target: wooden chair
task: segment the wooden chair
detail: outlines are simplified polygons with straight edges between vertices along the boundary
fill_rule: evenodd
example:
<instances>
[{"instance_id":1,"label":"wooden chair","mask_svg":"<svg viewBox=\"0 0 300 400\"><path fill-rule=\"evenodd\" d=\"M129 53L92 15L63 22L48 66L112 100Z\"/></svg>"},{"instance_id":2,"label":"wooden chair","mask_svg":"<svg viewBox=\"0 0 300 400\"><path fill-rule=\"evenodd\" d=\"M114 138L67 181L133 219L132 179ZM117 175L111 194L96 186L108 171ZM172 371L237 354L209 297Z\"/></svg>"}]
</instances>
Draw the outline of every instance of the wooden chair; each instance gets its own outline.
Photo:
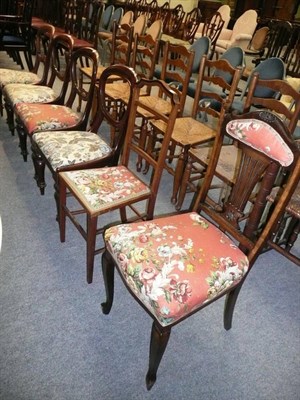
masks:
<instances>
[{"instance_id":1,"label":"wooden chair","mask_svg":"<svg viewBox=\"0 0 300 400\"><path fill-rule=\"evenodd\" d=\"M178 100L176 94L166 85L162 82L141 79L137 84L134 92L133 105L130 114L125 142L121 162L117 167L102 168L59 173L59 190L60 196L59 219L61 241L65 242L65 235L66 215L70 219L86 241L87 263L87 282L92 283L93 274L94 258L102 249L96 249L96 237L102 230L97 227L98 217L110 211L119 210L122 222L128 221L126 210L130 210L136 216L128 218L147 220L153 218L154 208L163 169L163 165L178 108ZM134 135L138 109L146 109L152 115L152 119L158 119L164 121L167 127L166 133L159 157L146 153L146 146L136 142ZM140 91L145 90L148 86L153 87L163 92L170 102L170 112L168 116L164 115L157 109L150 109L140 100L144 97L139 95ZM150 181L144 177L138 177L131 167L133 158L139 156L145 158L151 166L152 172ZM78 218L78 211L71 208L75 198L82 207L81 211L86 217L86 228L81 224ZM67 191L71 193L71 199L66 199ZM145 211L138 207L137 203L140 203L142 208L145 203ZM97 195L89 196L89 192ZM114 217L110 213L110 219Z\"/></svg>"},{"instance_id":2,"label":"wooden chair","mask_svg":"<svg viewBox=\"0 0 300 400\"><path fill-rule=\"evenodd\" d=\"M176 37L177 37L192 44L194 41L195 35L200 24L202 16L199 8L195 6L195 8L190 11L191 12L186 13L184 19L182 23L182 27L176 35Z\"/></svg>"},{"instance_id":3,"label":"wooden chair","mask_svg":"<svg viewBox=\"0 0 300 400\"><path fill-rule=\"evenodd\" d=\"M121 65L108 67L100 77L97 89L97 111L94 119L91 123L89 131L43 131L35 133L32 137L32 157L35 169L35 178L42 195L44 194L45 186L45 165L49 168L54 179L55 197L58 206L59 191L58 190L58 173L64 171L79 170L109 166L114 166L118 164L120 154L123 147L131 106L133 95L133 89L137 79L136 75L133 70ZM119 108L112 110L106 100L106 88L111 76L117 76L128 84L129 88L129 95L127 104L120 104ZM109 131L113 128L114 136L110 138Z\"/></svg>"},{"instance_id":4,"label":"wooden chair","mask_svg":"<svg viewBox=\"0 0 300 400\"><path fill-rule=\"evenodd\" d=\"M185 12L182 5L178 4L175 8L169 10L165 19L162 18L164 22L162 40L164 40L164 34L172 36L174 36L174 38L179 31L182 25L185 16Z\"/></svg>"},{"instance_id":5,"label":"wooden chair","mask_svg":"<svg viewBox=\"0 0 300 400\"><path fill-rule=\"evenodd\" d=\"M182 181L189 150L191 148L214 140L217 131L212 122L210 125L204 122L207 114L214 118L220 118L220 112L225 104L229 107L233 100L241 74L241 67L234 68L226 60L210 60L203 55L199 70L198 78L191 115L187 116L181 116L176 119L169 151L166 161L165 168L170 174L174 176L173 189L171 200L173 204L176 204L179 190L183 183ZM163 126L156 121L153 123L157 136L157 140L163 136L164 132ZM233 80L229 83L225 80L225 74L231 75ZM220 72L217 74L212 73L213 68ZM201 121L198 120L199 116L203 118Z\"/></svg>"},{"instance_id":6,"label":"wooden chair","mask_svg":"<svg viewBox=\"0 0 300 400\"><path fill-rule=\"evenodd\" d=\"M96 80L96 72L98 61L98 53L92 48L83 47L72 53L71 58L61 94L58 100L50 104L19 103L15 105L15 110L16 120L21 152L25 161L27 161L27 136L32 137L33 133L48 130L85 130L87 126L93 100L93 96ZM88 60L93 69L93 74L90 85L84 88L80 88L79 81L79 69L82 64L82 59ZM79 102L83 105L78 112L77 106Z\"/></svg>"},{"instance_id":7,"label":"wooden chair","mask_svg":"<svg viewBox=\"0 0 300 400\"><path fill-rule=\"evenodd\" d=\"M300 177L299 154L280 120L273 113L260 111L240 116L229 115L222 124L214 142L213 152L207 173L199 191L195 204L191 212L156 218L150 221L114 226L105 231L106 249L102 257L102 266L106 298L102 305L103 314L109 314L112 306L114 294L114 269L118 271L126 288L137 302L153 320L151 333L148 371L146 375L146 386L149 391L155 383L160 362L167 347L171 331L174 327L199 311L225 295L224 326L227 331L231 328L234 308L241 287L264 247L273 228L284 211L286 204ZM227 133L237 141L242 153L242 161L238 178L229 198L222 207L216 209L210 205L209 188L212 183L223 139ZM281 165L290 166L292 172L286 188L263 230L256 233L266 202L266 196L272 186L276 173ZM248 201L256 184L263 176L259 199L249 213L247 209ZM265 152L256 138L263 135L267 135L271 151ZM257 130L252 130L247 121L257 120ZM244 123L243 135L240 134L239 124ZM177 338L176 347L173 351L180 351Z\"/></svg>"},{"instance_id":8,"label":"wooden chair","mask_svg":"<svg viewBox=\"0 0 300 400\"><path fill-rule=\"evenodd\" d=\"M43 38L45 34L51 41L55 30L54 26L48 24L44 24L38 31L36 36L35 41L36 54L34 68L30 71L21 71L13 69L4 68L0 68L0 113L3 117L3 111L4 107L2 94L4 87L8 84L14 83L27 84L44 84L45 77L48 73L49 65L47 64L49 53L46 56L46 48L43 43Z\"/></svg>"},{"instance_id":9,"label":"wooden chair","mask_svg":"<svg viewBox=\"0 0 300 400\"><path fill-rule=\"evenodd\" d=\"M286 67L287 75L292 77L299 78L300 78L300 27L298 26L294 26L293 29L292 36L286 49L286 51L283 57L284 60L286 64Z\"/></svg>"},{"instance_id":10,"label":"wooden chair","mask_svg":"<svg viewBox=\"0 0 300 400\"><path fill-rule=\"evenodd\" d=\"M29 71L33 69L32 54L32 36L31 25L34 2L30 0L24 0L21 8L17 2L15 9L18 14L12 15L4 15L0 16L0 51L5 51L12 57L14 61L24 69L23 61L19 53L23 53Z\"/></svg>"},{"instance_id":11,"label":"wooden chair","mask_svg":"<svg viewBox=\"0 0 300 400\"><path fill-rule=\"evenodd\" d=\"M292 137L299 118L300 108L300 93L295 90L289 83L283 80L270 80L260 79L258 73L255 73L252 78L244 107L244 112L247 112L256 107L266 109L277 113L278 117L281 118L286 127L288 134ZM196 192L199 184L203 178L211 155L211 148L207 147L203 147L189 150L188 161L182 181L181 191L179 195L181 205L183 201L184 195L188 190ZM238 149L235 144L227 144L222 147L218 165L216 169L216 176L222 182L220 186L229 191L235 181L240 161L240 154ZM280 96L291 96L294 107L290 108L280 101ZM267 89L277 96L265 96ZM225 196L223 191L222 196Z\"/></svg>"},{"instance_id":12,"label":"wooden chair","mask_svg":"<svg viewBox=\"0 0 300 400\"><path fill-rule=\"evenodd\" d=\"M216 12L213 16L204 23L201 33L201 36L196 34L196 38L200 36L201 37L205 36L210 38L211 42L211 49L209 58L212 59L214 55L216 43L224 26L224 21L220 13Z\"/></svg>"},{"instance_id":13,"label":"wooden chair","mask_svg":"<svg viewBox=\"0 0 300 400\"><path fill-rule=\"evenodd\" d=\"M25 103L48 103L59 102L61 97L65 93L61 90L59 94L54 88L54 86L60 83L62 87L66 76L68 66L73 49L73 40L71 36L66 34L59 34L54 37L47 47L47 58L42 79L37 84L21 83L11 83L6 85L3 90L3 95L5 103L5 107L7 114L7 124L13 136L15 128L14 119L14 109L16 104ZM40 27L37 38L41 37L40 46L44 46L43 39L48 33L48 28ZM40 32L43 35L40 37Z\"/></svg>"}]
</instances>

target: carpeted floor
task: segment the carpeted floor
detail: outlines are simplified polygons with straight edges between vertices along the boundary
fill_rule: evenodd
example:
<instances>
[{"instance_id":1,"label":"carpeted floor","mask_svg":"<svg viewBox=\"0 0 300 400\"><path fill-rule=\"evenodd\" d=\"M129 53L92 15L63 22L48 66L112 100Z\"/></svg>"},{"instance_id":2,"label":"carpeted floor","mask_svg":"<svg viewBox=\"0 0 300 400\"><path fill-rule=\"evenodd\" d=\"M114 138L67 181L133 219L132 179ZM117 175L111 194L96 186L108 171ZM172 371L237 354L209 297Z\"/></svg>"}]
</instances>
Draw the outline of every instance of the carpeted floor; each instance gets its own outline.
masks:
<instances>
[{"instance_id":1,"label":"carpeted floor","mask_svg":"<svg viewBox=\"0 0 300 400\"><path fill-rule=\"evenodd\" d=\"M3 243L0 261L0 400L183 400L300 400L300 320L299 316L300 296L300 269L273 251L262 255L245 283L236 308L232 331L226 332L222 326L223 300L216 303L174 328L158 373L157 383L149 393L145 387L151 320L127 293L118 277L116 277L115 303L109 316L101 314L100 304L104 297L99 255L97 259L94 282L89 286L85 280L85 244L76 230L68 223L66 244L60 243L56 220L51 176L47 176L46 195L41 197L34 181L31 159L24 163L19 151L17 138L10 136L4 118L0 118L0 212L3 228ZM157 203L159 213L169 209L170 184L166 177ZM4 60L5 55L0 52L0 68Z\"/></svg>"}]
</instances>

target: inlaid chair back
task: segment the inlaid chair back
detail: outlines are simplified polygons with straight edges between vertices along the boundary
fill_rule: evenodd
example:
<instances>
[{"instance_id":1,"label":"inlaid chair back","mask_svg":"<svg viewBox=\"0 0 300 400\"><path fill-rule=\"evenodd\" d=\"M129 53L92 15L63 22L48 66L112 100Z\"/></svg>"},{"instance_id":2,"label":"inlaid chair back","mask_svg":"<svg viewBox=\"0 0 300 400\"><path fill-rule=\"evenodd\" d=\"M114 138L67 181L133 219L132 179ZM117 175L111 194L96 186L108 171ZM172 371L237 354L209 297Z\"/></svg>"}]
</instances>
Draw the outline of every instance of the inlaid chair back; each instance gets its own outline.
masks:
<instances>
[{"instance_id":1,"label":"inlaid chair back","mask_svg":"<svg viewBox=\"0 0 300 400\"><path fill-rule=\"evenodd\" d=\"M211 47L210 58L212 59L213 57L216 44L217 41L224 26L224 21L220 13L216 12L213 16L204 23L201 35L209 37L211 41Z\"/></svg>"},{"instance_id":2,"label":"inlaid chair back","mask_svg":"<svg viewBox=\"0 0 300 400\"><path fill-rule=\"evenodd\" d=\"M195 35L199 27L201 20L202 17L200 9L197 7L193 9L190 12L186 13L184 19L182 23L182 27L181 31L180 38L191 43L193 43Z\"/></svg>"},{"instance_id":3,"label":"inlaid chair back","mask_svg":"<svg viewBox=\"0 0 300 400\"><path fill-rule=\"evenodd\" d=\"M102 269L107 298L102 304L102 312L108 315L112 306L114 294L114 270L117 269L127 290L153 320L151 333L148 371L146 375L146 386L149 391L155 383L160 362L167 347L171 331L176 324L185 321L191 316L226 295L224 318L224 326L227 331L231 328L234 307L242 285L263 249L274 226L282 214L291 194L300 177L299 152L289 137L286 128L276 116L269 112L260 111L239 116L230 115L221 119L208 168L191 212L165 216L148 221L110 227L104 233L106 249L102 257ZM224 138L227 134L236 141L242 153L242 159L237 180L228 200L220 207L214 209L209 194ZM267 202L266 198L276 178L276 172L282 165L291 168L292 172L287 187L262 231L259 226L262 213ZM257 202L248 210L252 192L259 182L260 188ZM260 137L268 138L270 145L267 151ZM140 254L138 261L133 255Z\"/></svg>"},{"instance_id":4,"label":"inlaid chair back","mask_svg":"<svg viewBox=\"0 0 300 400\"><path fill-rule=\"evenodd\" d=\"M178 4L175 8L169 10L167 17L164 21L164 24L163 33L168 35L175 36L179 31L182 25L185 16L185 12L182 5Z\"/></svg>"},{"instance_id":5,"label":"inlaid chair back","mask_svg":"<svg viewBox=\"0 0 300 400\"><path fill-rule=\"evenodd\" d=\"M159 8L157 0L153 0L147 4L147 26L150 27L156 20L160 19L159 12Z\"/></svg>"},{"instance_id":6,"label":"inlaid chair back","mask_svg":"<svg viewBox=\"0 0 300 400\"><path fill-rule=\"evenodd\" d=\"M108 212L119 210L122 222L133 219L146 220L153 218L156 199L163 170L163 166L178 108L178 102L177 95L162 81L141 79L136 85L133 95L133 101L128 123L124 147L120 164L115 167L65 172L59 174L60 194L59 223L60 227L61 241L65 241L65 233L66 215L70 219L83 235L87 243L87 282L92 283L93 274L94 256L103 249L96 249L96 239L97 233L101 233L101 227L97 227L98 217ZM152 115L151 119L162 120L166 125L166 133L159 156L147 152L147 143L136 142L135 137L136 120L140 109L146 110ZM165 100L170 102L170 112L168 116L162 114L158 107L150 108L141 101L144 97L143 92L147 91L148 85L164 93ZM84 229L76 218L76 214L66 202L66 190L81 204L87 219L87 229ZM151 167L151 180L146 176L137 177L136 172L132 170L132 163L136 157L142 157L146 159ZM89 195L91 186L93 193L97 193L97 198ZM78 184L82 179L86 180L83 185ZM140 203L141 207L135 207L136 203ZM114 216L110 213L110 223ZM127 210L131 211L127 217Z\"/></svg>"}]
</instances>

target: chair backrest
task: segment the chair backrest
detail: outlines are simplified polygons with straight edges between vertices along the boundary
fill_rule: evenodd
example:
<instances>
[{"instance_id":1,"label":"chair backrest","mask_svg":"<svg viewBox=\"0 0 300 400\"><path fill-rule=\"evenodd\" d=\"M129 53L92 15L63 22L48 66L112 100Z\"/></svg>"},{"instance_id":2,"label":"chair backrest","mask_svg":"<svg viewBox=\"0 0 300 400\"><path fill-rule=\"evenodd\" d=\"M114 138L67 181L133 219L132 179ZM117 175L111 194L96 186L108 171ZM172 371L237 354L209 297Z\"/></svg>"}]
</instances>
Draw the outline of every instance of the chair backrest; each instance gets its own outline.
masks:
<instances>
[{"instance_id":1,"label":"chair backrest","mask_svg":"<svg viewBox=\"0 0 300 400\"><path fill-rule=\"evenodd\" d=\"M147 162L151 169L150 174L144 175L140 177L150 188L151 192L150 199L148 191L146 194L147 202L146 219L150 219L153 217L154 209L160 182L164 167L165 161L171 138L176 118L178 114L179 101L175 92L166 84L159 80L149 80L141 79L137 84L134 93L134 97L128 125L122 157L121 164L130 169L135 164L134 157L141 158ZM144 111L149 115L148 124L148 128L151 133L151 120L162 121L166 127L159 154L155 151L149 151L149 145L148 141L136 141L136 121L139 113ZM168 115L162 114L158 107L149 107L147 104L147 97L140 92L160 92L162 96L170 105L170 111ZM134 174L136 170L134 166ZM149 184L149 176L151 177Z\"/></svg>"},{"instance_id":2,"label":"chair backrest","mask_svg":"<svg viewBox=\"0 0 300 400\"><path fill-rule=\"evenodd\" d=\"M189 48L189 50L194 52L194 59L192 69L192 73L197 73L199 70L201 60L203 55L207 55L210 54L211 42L210 38L206 36L203 36L196 40Z\"/></svg>"},{"instance_id":3,"label":"chair backrest","mask_svg":"<svg viewBox=\"0 0 300 400\"><path fill-rule=\"evenodd\" d=\"M83 15L81 19L80 29L77 34L77 38L85 40L93 46L96 44L96 37L98 33L99 27L100 22L103 11L103 7L100 3L93 0L89 0L85 2L85 7Z\"/></svg>"},{"instance_id":4,"label":"chair backrest","mask_svg":"<svg viewBox=\"0 0 300 400\"><path fill-rule=\"evenodd\" d=\"M231 15L230 17L231 11L230 6L226 4L223 4L223 5L219 7L217 11L221 16L221 17L224 22L223 28L226 29L230 21Z\"/></svg>"},{"instance_id":5,"label":"chair backrest","mask_svg":"<svg viewBox=\"0 0 300 400\"><path fill-rule=\"evenodd\" d=\"M263 50L266 46L267 42L267 38L270 30L269 27L265 26L264 26L255 31L255 32L248 46L248 50L249 49L257 51Z\"/></svg>"},{"instance_id":6,"label":"chair backrest","mask_svg":"<svg viewBox=\"0 0 300 400\"><path fill-rule=\"evenodd\" d=\"M133 11L130 10L125 13L124 14L121 19L119 23L121 24L119 25L130 25L128 26L132 25L133 21L133 17L134 15Z\"/></svg>"},{"instance_id":7,"label":"chair backrest","mask_svg":"<svg viewBox=\"0 0 300 400\"><path fill-rule=\"evenodd\" d=\"M200 9L197 7L193 8L190 12L186 13L183 21L182 24L183 27L182 32L180 35L180 38L191 43L193 43L194 38L197 31L199 27L201 20L202 17Z\"/></svg>"},{"instance_id":8,"label":"chair backrest","mask_svg":"<svg viewBox=\"0 0 300 400\"><path fill-rule=\"evenodd\" d=\"M168 11L166 19L164 21L163 33L170 35L176 35L176 34L180 29L182 25L185 16L185 12L182 5L178 4L175 8L171 9Z\"/></svg>"},{"instance_id":9,"label":"chair backrest","mask_svg":"<svg viewBox=\"0 0 300 400\"><path fill-rule=\"evenodd\" d=\"M67 34L61 34L55 35L50 44L48 49L49 65L49 71L44 71L47 73L47 77L45 77L47 86L52 87L59 82L63 83L61 91L56 101L58 103L63 103L67 92L68 70L70 65L74 42L71 36Z\"/></svg>"},{"instance_id":10,"label":"chair backrest","mask_svg":"<svg viewBox=\"0 0 300 400\"><path fill-rule=\"evenodd\" d=\"M240 34L247 34L252 36L254 34L257 24L257 12L254 10L250 9L250 10L245 11L236 21L233 27L232 32L231 40L234 40L235 37Z\"/></svg>"},{"instance_id":11,"label":"chair backrest","mask_svg":"<svg viewBox=\"0 0 300 400\"><path fill-rule=\"evenodd\" d=\"M280 116L287 127L290 136L292 136L298 123L300 112L300 92L296 90L286 81L282 79L260 79L260 75L257 71L252 77L248 90L248 94L246 98L244 110L249 111L252 106L259 106L275 112ZM259 95L264 89L276 94L276 96L264 97L259 97ZM291 103L292 107L290 107L279 100L283 96L289 96L291 99Z\"/></svg>"},{"instance_id":12,"label":"chair backrest","mask_svg":"<svg viewBox=\"0 0 300 400\"><path fill-rule=\"evenodd\" d=\"M147 28L146 33L146 34L151 36L153 40L160 40L162 33L163 23L161 19L157 19Z\"/></svg>"},{"instance_id":13,"label":"chair backrest","mask_svg":"<svg viewBox=\"0 0 300 400\"><path fill-rule=\"evenodd\" d=\"M162 19L163 23L163 32L166 33L167 31L167 25L170 12L171 12L170 8L170 4L167 0L163 5L159 7L158 18Z\"/></svg>"},{"instance_id":14,"label":"chair backrest","mask_svg":"<svg viewBox=\"0 0 300 400\"><path fill-rule=\"evenodd\" d=\"M263 61L259 64L253 69L241 94L241 99L244 97L248 90L249 85L252 79L252 77L255 73L259 74L261 80L270 80L277 79L281 80L284 79L286 70L283 61L279 58L273 57ZM258 97L270 98L276 96L276 92L275 91L265 87L257 86L254 95Z\"/></svg>"},{"instance_id":15,"label":"chair backrest","mask_svg":"<svg viewBox=\"0 0 300 400\"><path fill-rule=\"evenodd\" d=\"M300 78L300 26L294 26L292 35L283 58L286 64L286 69L287 75L294 77Z\"/></svg>"},{"instance_id":16,"label":"chair backrest","mask_svg":"<svg viewBox=\"0 0 300 400\"><path fill-rule=\"evenodd\" d=\"M129 66L130 65L130 61L134 36L133 35L134 28L132 24L132 26L123 25L121 26L114 21L113 26L112 42L111 59L111 64L121 64Z\"/></svg>"},{"instance_id":17,"label":"chair backrest","mask_svg":"<svg viewBox=\"0 0 300 400\"><path fill-rule=\"evenodd\" d=\"M97 133L101 135L103 121L110 126L110 131L113 133L108 141L112 149L112 151L109 156L109 165L117 165L120 155L122 149L124 144L125 136L133 98L133 91L137 81L137 76L133 69L120 65L115 66L109 66L103 71L98 82L98 88L96 93L97 105L94 119L91 124L90 131ZM116 104L115 107L111 107L111 103L107 102L106 89L107 85L111 83L112 78L121 80L128 85L128 96L126 104ZM107 124L103 130L103 134L107 132ZM107 165L104 159L104 165Z\"/></svg>"},{"instance_id":18,"label":"chair backrest","mask_svg":"<svg viewBox=\"0 0 300 400\"><path fill-rule=\"evenodd\" d=\"M37 74L42 64L44 66L43 70L43 74L41 79L39 83L42 85L45 85L49 71L50 65L50 56L51 52L49 52L49 43L51 43L55 30L55 26L48 24L43 24L38 28L35 38L35 63L32 72Z\"/></svg>"},{"instance_id":19,"label":"chair backrest","mask_svg":"<svg viewBox=\"0 0 300 400\"><path fill-rule=\"evenodd\" d=\"M211 49L210 58L212 58L213 57L216 44L217 41L223 28L225 23L223 19L221 14L217 11L214 15L203 24L202 35L202 36L206 36L210 38L211 42Z\"/></svg>"},{"instance_id":20,"label":"chair backrest","mask_svg":"<svg viewBox=\"0 0 300 400\"><path fill-rule=\"evenodd\" d=\"M76 35L74 36L80 35L82 20L84 14L85 6L84 0L67 0L64 4L64 9L63 24L64 32L69 34Z\"/></svg>"},{"instance_id":21,"label":"chair backrest","mask_svg":"<svg viewBox=\"0 0 300 400\"><path fill-rule=\"evenodd\" d=\"M248 257L251 267L263 248L275 224L283 212L292 190L295 188L300 175L299 160L299 151L289 136L286 127L277 116L268 111L257 111L242 115L230 114L221 119L217 135L213 147L208 167L194 206L195 211L202 211L225 232L235 239L237 244ZM239 148L241 159L237 166L237 177L228 198L225 198L223 204L216 207L209 193L225 136L228 136L236 142ZM264 223L263 216L267 201L267 197L276 181L276 176L281 167L291 168L292 172L288 190L268 221ZM261 232L260 222L264 224L264 228ZM253 194L255 194L255 202L253 203ZM265 143L269 143L267 149Z\"/></svg>"},{"instance_id":22,"label":"chair backrest","mask_svg":"<svg viewBox=\"0 0 300 400\"><path fill-rule=\"evenodd\" d=\"M149 28L156 20L160 19L159 14L159 8L157 0L152 0L151 2L147 4L147 12L146 10L147 16L147 24Z\"/></svg>"},{"instance_id":23,"label":"chair backrest","mask_svg":"<svg viewBox=\"0 0 300 400\"><path fill-rule=\"evenodd\" d=\"M113 5L110 5L106 6L103 13L102 14L99 26L99 30L108 30L114 10L115 9Z\"/></svg>"},{"instance_id":24,"label":"chair backrest","mask_svg":"<svg viewBox=\"0 0 300 400\"><path fill-rule=\"evenodd\" d=\"M270 30L268 36L267 44L266 45L267 51L263 58L280 57L284 57L284 49L288 46L292 36L293 27L291 23L287 21L271 21L269 25Z\"/></svg>"},{"instance_id":25,"label":"chair backrest","mask_svg":"<svg viewBox=\"0 0 300 400\"><path fill-rule=\"evenodd\" d=\"M110 31L112 31L113 23L115 20L118 25L123 17L124 11L122 7L119 7L115 9L111 16L109 24L107 29ZM124 22L128 24L130 24L131 23L130 14L128 14L128 22Z\"/></svg>"},{"instance_id":26,"label":"chair backrest","mask_svg":"<svg viewBox=\"0 0 300 400\"><path fill-rule=\"evenodd\" d=\"M135 34L142 35L145 31L147 23L147 19L146 14L140 14L134 22L133 25L133 32L134 36Z\"/></svg>"},{"instance_id":27,"label":"chair backrest","mask_svg":"<svg viewBox=\"0 0 300 400\"><path fill-rule=\"evenodd\" d=\"M88 122L94 97L94 91L96 84L96 77L99 58L98 52L94 49L89 47L83 47L72 52L70 62L68 66L66 76L62 90L66 92L64 105L70 108L77 108L78 104L81 104L80 113L81 119L77 125L77 129L82 130L86 129ZM80 70L85 61L91 69L90 84L82 86L81 81L81 75Z\"/></svg>"},{"instance_id":28,"label":"chair backrest","mask_svg":"<svg viewBox=\"0 0 300 400\"><path fill-rule=\"evenodd\" d=\"M242 68L240 66L234 67L226 60L218 59L220 60L209 60L207 56L203 56L201 62L199 70L198 78L195 90L194 100L192 110L192 114L193 118L197 118L198 115L202 113L211 115L213 117L220 118L220 113L224 106L228 107L232 104L242 72ZM229 75L231 76L230 83L225 78ZM213 69L219 71L219 74L212 73Z\"/></svg>"},{"instance_id":29,"label":"chair backrest","mask_svg":"<svg viewBox=\"0 0 300 400\"><path fill-rule=\"evenodd\" d=\"M174 45L169 42L166 42L163 52L164 56L163 55L161 75L160 79L168 83L172 83L174 87L180 87L180 91L178 93L180 100L179 112L178 116L181 116L184 110L185 103L189 81L191 76L194 57L194 52L188 50L185 46L181 45Z\"/></svg>"},{"instance_id":30,"label":"chair backrest","mask_svg":"<svg viewBox=\"0 0 300 400\"><path fill-rule=\"evenodd\" d=\"M143 77L143 78L152 79L154 74L155 66L159 51L159 40L153 39L151 35L147 34L148 35L135 35L133 48L132 55L132 59L131 66L136 72L140 78Z\"/></svg>"},{"instance_id":31,"label":"chair backrest","mask_svg":"<svg viewBox=\"0 0 300 400\"><path fill-rule=\"evenodd\" d=\"M244 68L244 50L239 47L232 47L227 50L221 55L220 59L225 60L229 62L231 66L235 68L239 66ZM230 85L230 83L232 79L232 75L227 73L224 73L224 71L218 71L218 69L216 69L214 73L215 76L222 76Z\"/></svg>"}]
</instances>

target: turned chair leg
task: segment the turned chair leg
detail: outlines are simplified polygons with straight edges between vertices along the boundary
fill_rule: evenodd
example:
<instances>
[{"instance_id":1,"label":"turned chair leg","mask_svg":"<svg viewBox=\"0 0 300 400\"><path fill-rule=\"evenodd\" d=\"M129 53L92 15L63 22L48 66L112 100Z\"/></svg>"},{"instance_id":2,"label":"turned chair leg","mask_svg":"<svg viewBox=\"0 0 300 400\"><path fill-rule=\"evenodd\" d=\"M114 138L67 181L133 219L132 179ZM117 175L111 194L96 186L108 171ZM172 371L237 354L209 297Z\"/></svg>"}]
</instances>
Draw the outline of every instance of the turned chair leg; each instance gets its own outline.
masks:
<instances>
[{"instance_id":1,"label":"turned chair leg","mask_svg":"<svg viewBox=\"0 0 300 400\"><path fill-rule=\"evenodd\" d=\"M19 138L19 146L21 150L21 155L22 155L25 162L27 162L27 157L28 153L27 148L27 135L25 131L21 125L17 124L17 130Z\"/></svg>"},{"instance_id":2,"label":"turned chair leg","mask_svg":"<svg viewBox=\"0 0 300 400\"><path fill-rule=\"evenodd\" d=\"M115 264L113 259L109 252L106 249L102 255L102 271L106 294L106 301L101 304L103 314L109 314L110 311L113 303L114 293L114 278Z\"/></svg>"},{"instance_id":3,"label":"turned chair leg","mask_svg":"<svg viewBox=\"0 0 300 400\"><path fill-rule=\"evenodd\" d=\"M7 115L7 121L8 127L10 131L12 136L14 136L14 128L15 130L14 121L14 114L13 109L10 103L9 103L5 101L5 107Z\"/></svg>"},{"instance_id":4,"label":"turned chair leg","mask_svg":"<svg viewBox=\"0 0 300 400\"><path fill-rule=\"evenodd\" d=\"M156 376L159 365L164 353L167 346L171 331L171 328L167 329L168 330L163 330L159 327L155 321L154 321L152 326L150 344L149 364L149 368L146 377L146 386L149 391L153 386L156 381Z\"/></svg>"},{"instance_id":5,"label":"turned chair leg","mask_svg":"<svg viewBox=\"0 0 300 400\"><path fill-rule=\"evenodd\" d=\"M45 191L46 184L45 181L45 163L40 154L32 147L32 159L34 167L35 173L34 178L36 181L38 187L39 187L41 195L44 195Z\"/></svg>"},{"instance_id":6,"label":"turned chair leg","mask_svg":"<svg viewBox=\"0 0 300 400\"><path fill-rule=\"evenodd\" d=\"M59 220L60 240L61 242L65 242L66 218L66 209L65 211L66 203L66 195L67 189L65 184L63 180L59 178L59 211L58 216Z\"/></svg>"},{"instance_id":7,"label":"turned chair leg","mask_svg":"<svg viewBox=\"0 0 300 400\"><path fill-rule=\"evenodd\" d=\"M233 313L234 311L236 302L240 291L242 286L242 282L240 282L239 285L234 288L234 289L227 293L225 300L224 313L224 327L226 330L230 330L232 326Z\"/></svg>"}]
</instances>

